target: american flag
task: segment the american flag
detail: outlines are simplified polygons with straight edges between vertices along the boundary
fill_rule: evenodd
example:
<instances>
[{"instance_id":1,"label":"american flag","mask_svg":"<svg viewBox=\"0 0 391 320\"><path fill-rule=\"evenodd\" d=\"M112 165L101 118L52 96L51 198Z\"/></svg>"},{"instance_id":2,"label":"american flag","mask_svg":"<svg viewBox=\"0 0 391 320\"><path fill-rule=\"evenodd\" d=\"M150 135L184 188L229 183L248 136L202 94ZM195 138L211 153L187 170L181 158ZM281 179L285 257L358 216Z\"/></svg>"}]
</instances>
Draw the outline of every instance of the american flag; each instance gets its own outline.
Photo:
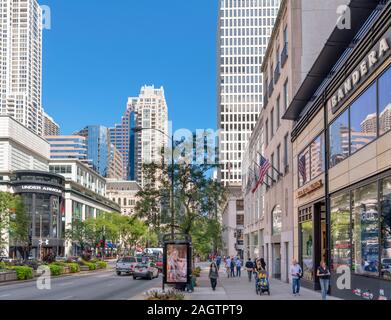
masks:
<instances>
[{"instance_id":1,"label":"american flag","mask_svg":"<svg viewBox=\"0 0 391 320\"><path fill-rule=\"evenodd\" d=\"M252 193L255 193L260 185L262 185L264 181L265 176L266 176L269 169L273 167L272 166L269 161L262 156L261 157L259 169L259 175L257 178L257 182L255 186L252 191Z\"/></svg>"},{"instance_id":2,"label":"american flag","mask_svg":"<svg viewBox=\"0 0 391 320\"><path fill-rule=\"evenodd\" d=\"M299 174L300 174L304 182L307 180L306 173L306 155L304 154L299 158L298 167Z\"/></svg>"}]
</instances>

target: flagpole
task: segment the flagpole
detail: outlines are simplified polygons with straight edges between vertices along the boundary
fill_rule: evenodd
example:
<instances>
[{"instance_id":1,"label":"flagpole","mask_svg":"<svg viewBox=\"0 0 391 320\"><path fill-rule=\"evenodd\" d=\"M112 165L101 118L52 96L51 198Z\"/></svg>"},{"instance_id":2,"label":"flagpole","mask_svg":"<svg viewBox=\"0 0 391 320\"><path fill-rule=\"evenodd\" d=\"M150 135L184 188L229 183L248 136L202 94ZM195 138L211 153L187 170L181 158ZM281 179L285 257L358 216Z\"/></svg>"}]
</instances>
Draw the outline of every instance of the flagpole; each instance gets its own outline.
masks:
<instances>
[{"instance_id":1,"label":"flagpole","mask_svg":"<svg viewBox=\"0 0 391 320\"><path fill-rule=\"evenodd\" d=\"M277 172L277 174L281 177L283 177L283 174L272 165L274 164L270 164L272 169ZM257 151L258 154L262 157L264 156L259 152ZM273 181L275 182L274 178Z\"/></svg>"},{"instance_id":2,"label":"flagpole","mask_svg":"<svg viewBox=\"0 0 391 320\"><path fill-rule=\"evenodd\" d=\"M268 184L264 181L263 181L262 185L264 185L269 188L270 188L270 185ZM276 182L275 180L271 178L268 174L265 175L274 181L272 182ZM260 169L260 166L254 161L254 162ZM254 174L254 169L253 171L250 167L249 170L251 170Z\"/></svg>"},{"instance_id":3,"label":"flagpole","mask_svg":"<svg viewBox=\"0 0 391 320\"><path fill-rule=\"evenodd\" d=\"M278 182L273 178L271 177L267 174L265 175L275 183ZM254 161L254 162L260 169L260 166ZM269 188L269 185L268 186Z\"/></svg>"}]
</instances>

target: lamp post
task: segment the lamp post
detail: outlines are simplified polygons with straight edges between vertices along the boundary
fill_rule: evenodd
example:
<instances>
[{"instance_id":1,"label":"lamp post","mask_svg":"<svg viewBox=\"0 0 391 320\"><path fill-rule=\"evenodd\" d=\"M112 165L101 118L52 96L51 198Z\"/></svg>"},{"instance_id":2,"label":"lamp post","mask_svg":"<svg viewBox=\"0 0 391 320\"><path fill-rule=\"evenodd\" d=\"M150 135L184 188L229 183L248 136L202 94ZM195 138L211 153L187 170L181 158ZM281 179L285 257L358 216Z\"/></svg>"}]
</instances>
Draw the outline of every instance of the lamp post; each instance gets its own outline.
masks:
<instances>
[{"instance_id":1,"label":"lamp post","mask_svg":"<svg viewBox=\"0 0 391 320\"><path fill-rule=\"evenodd\" d=\"M163 131L159 129L155 128L147 128L137 127L132 129L133 132L137 133L146 130L151 130L156 131L162 134L171 140L171 195L170 200L171 214L171 237L173 241L175 237L175 230L174 232L175 222L175 217L174 196L175 189L174 180L174 176L175 172L174 165L175 165L174 160L174 151L176 146L175 145L174 135L170 136Z\"/></svg>"}]
</instances>

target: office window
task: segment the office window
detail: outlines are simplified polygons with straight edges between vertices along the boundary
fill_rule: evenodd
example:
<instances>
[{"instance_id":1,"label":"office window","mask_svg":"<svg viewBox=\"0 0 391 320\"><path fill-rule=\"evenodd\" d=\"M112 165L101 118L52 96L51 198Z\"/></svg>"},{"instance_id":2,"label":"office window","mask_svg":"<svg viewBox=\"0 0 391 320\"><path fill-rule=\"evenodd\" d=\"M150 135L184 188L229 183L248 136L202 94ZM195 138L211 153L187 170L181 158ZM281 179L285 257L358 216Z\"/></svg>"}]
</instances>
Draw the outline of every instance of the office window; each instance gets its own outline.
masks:
<instances>
[{"instance_id":1,"label":"office window","mask_svg":"<svg viewBox=\"0 0 391 320\"><path fill-rule=\"evenodd\" d=\"M352 192L352 225L353 237L352 241L353 255L353 266L352 264L353 271L357 274L375 275L377 276L379 272L379 265L378 261L379 255L379 240L378 236L379 230L378 225L379 221L377 196L378 197L377 183L373 183L371 184L357 189Z\"/></svg>"},{"instance_id":2,"label":"office window","mask_svg":"<svg viewBox=\"0 0 391 320\"><path fill-rule=\"evenodd\" d=\"M266 145L268 145L269 141L269 125L268 118L265 122L265 127L266 141Z\"/></svg>"},{"instance_id":3,"label":"office window","mask_svg":"<svg viewBox=\"0 0 391 320\"><path fill-rule=\"evenodd\" d=\"M289 143L288 138L289 140L289 136L287 133L284 138L284 168L285 170L288 166L289 165L288 160L288 153Z\"/></svg>"},{"instance_id":4,"label":"office window","mask_svg":"<svg viewBox=\"0 0 391 320\"><path fill-rule=\"evenodd\" d=\"M276 162L276 168L279 173L281 173L281 165L280 167L281 159L281 153L280 155L281 149L281 145L278 145L277 150L277 154L276 152L277 157ZM277 178L279 179L280 177L278 176Z\"/></svg>"},{"instance_id":5,"label":"office window","mask_svg":"<svg viewBox=\"0 0 391 320\"><path fill-rule=\"evenodd\" d=\"M272 214L272 234L273 236L280 235L282 230L282 211L280 205L278 205L273 209Z\"/></svg>"},{"instance_id":6,"label":"office window","mask_svg":"<svg viewBox=\"0 0 391 320\"><path fill-rule=\"evenodd\" d=\"M379 98L379 131L380 135L381 135L387 132L391 129L391 67L379 78L378 84Z\"/></svg>"},{"instance_id":7,"label":"office window","mask_svg":"<svg viewBox=\"0 0 391 320\"><path fill-rule=\"evenodd\" d=\"M288 94L289 96L288 87L288 78L284 84L283 90L284 94L284 111L286 111L288 107L289 102L289 98Z\"/></svg>"},{"instance_id":8,"label":"office window","mask_svg":"<svg viewBox=\"0 0 391 320\"><path fill-rule=\"evenodd\" d=\"M273 139L274 133L274 119L275 115L274 112L274 108L272 108L270 115L270 139Z\"/></svg>"},{"instance_id":9,"label":"office window","mask_svg":"<svg viewBox=\"0 0 391 320\"><path fill-rule=\"evenodd\" d=\"M280 105L280 97L277 98L276 107L276 128L278 129L280 126L281 122Z\"/></svg>"},{"instance_id":10,"label":"office window","mask_svg":"<svg viewBox=\"0 0 391 320\"><path fill-rule=\"evenodd\" d=\"M349 111L347 110L339 116L332 124L329 129L330 149L330 168L336 165L345 159L349 156Z\"/></svg>"},{"instance_id":11,"label":"office window","mask_svg":"<svg viewBox=\"0 0 391 320\"><path fill-rule=\"evenodd\" d=\"M376 86L377 85L373 84L351 105L350 110L350 125L351 155L357 151L375 139L377 135L377 125Z\"/></svg>"},{"instance_id":12,"label":"office window","mask_svg":"<svg viewBox=\"0 0 391 320\"><path fill-rule=\"evenodd\" d=\"M339 266L345 265L350 266L350 253L351 249L350 238L350 193L346 193L336 196L331 196L331 265L330 263L331 270L336 271Z\"/></svg>"}]
</instances>

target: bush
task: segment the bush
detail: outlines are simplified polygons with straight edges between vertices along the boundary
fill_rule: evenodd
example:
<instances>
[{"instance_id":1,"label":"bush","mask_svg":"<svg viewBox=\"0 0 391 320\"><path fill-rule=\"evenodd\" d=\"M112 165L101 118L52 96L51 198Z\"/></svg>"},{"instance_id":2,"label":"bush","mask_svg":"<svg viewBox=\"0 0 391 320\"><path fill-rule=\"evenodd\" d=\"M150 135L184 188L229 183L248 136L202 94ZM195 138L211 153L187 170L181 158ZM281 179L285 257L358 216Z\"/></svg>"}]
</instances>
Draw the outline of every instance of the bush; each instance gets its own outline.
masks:
<instances>
[{"instance_id":1,"label":"bush","mask_svg":"<svg viewBox=\"0 0 391 320\"><path fill-rule=\"evenodd\" d=\"M51 273L52 276L57 276L61 275L64 271L64 267L59 265L54 264L50 264L49 266Z\"/></svg>"},{"instance_id":2,"label":"bush","mask_svg":"<svg viewBox=\"0 0 391 320\"><path fill-rule=\"evenodd\" d=\"M0 270L6 269L6 264L4 262L0 262Z\"/></svg>"},{"instance_id":3,"label":"bush","mask_svg":"<svg viewBox=\"0 0 391 320\"><path fill-rule=\"evenodd\" d=\"M79 264L75 263L69 263L66 265L70 268L70 272L72 273L76 273L80 272L80 268Z\"/></svg>"},{"instance_id":4,"label":"bush","mask_svg":"<svg viewBox=\"0 0 391 320\"><path fill-rule=\"evenodd\" d=\"M59 261L60 262L54 262L50 265L55 265L65 267L69 266L67 264L67 263Z\"/></svg>"},{"instance_id":5,"label":"bush","mask_svg":"<svg viewBox=\"0 0 391 320\"><path fill-rule=\"evenodd\" d=\"M81 265L88 266L90 271L95 270L97 269L97 265L95 263L84 261L86 260L81 260L80 263Z\"/></svg>"},{"instance_id":6,"label":"bush","mask_svg":"<svg viewBox=\"0 0 391 320\"><path fill-rule=\"evenodd\" d=\"M25 280L32 279L33 277L33 268L25 266L12 266L14 267L9 267L10 270L15 270L17 274L17 279L20 280Z\"/></svg>"},{"instance_id":7,"label":"bush","mask_svg":"<svg viewBox=\"0 0 391 320\"><path fill-rule=\"evenodd\" d=\"M176 290L170 290L164 293L159 291L150 291L146 293L147 297L146 300L184 300L185 297L184 294Z\"/></svg>"},{"instance_id":8,"label":"bush","mask_svg":"<svg viewBox=\"0 0 391 320\"><path fill-rule=\"evenodd\" d=\"M107 262L102 261L98 261L96 264L98 268L99 267L101 269L106 269L108 265Z\"/></svg>"}]
</instances>

